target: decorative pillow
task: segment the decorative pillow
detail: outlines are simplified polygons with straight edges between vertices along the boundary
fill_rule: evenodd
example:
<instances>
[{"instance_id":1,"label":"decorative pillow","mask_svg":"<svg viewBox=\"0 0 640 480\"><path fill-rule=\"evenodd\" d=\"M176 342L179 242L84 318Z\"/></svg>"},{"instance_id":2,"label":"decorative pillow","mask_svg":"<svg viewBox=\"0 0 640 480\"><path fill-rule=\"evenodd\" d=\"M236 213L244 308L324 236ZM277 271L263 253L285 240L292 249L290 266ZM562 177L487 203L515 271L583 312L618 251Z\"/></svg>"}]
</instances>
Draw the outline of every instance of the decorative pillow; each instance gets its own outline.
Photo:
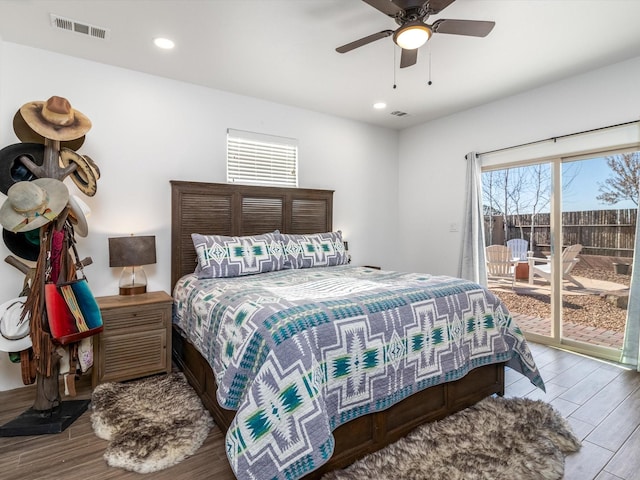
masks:
<instances>
[{"instance_id":1,"label":"decorative pillow","mask_svg":"<svg viewBox=\"0 0 640 480\"><path fill-rule=\"evenodd\" d=\"M210 278L232 277L273 271L282 269L284 265L284 258L279 232L253 236L233 237L227 236L192 234L192 238L198 260L198 266L195 271L199 279Z\"/></svg>"},{"instance_id":2,"label":"decorative pillow","mask_svg":"<svg viewBox=\"0 0 640 480\"><path fill-rule=\"evenodd\" d=\"M302 235L280 234L282 241L285 258L285 263L284 268L307 268L321 266L332 266L346 264L348 263L348 256L343 243L341 230L335 232L331 232Z\"/></svg>"}]
</instances>

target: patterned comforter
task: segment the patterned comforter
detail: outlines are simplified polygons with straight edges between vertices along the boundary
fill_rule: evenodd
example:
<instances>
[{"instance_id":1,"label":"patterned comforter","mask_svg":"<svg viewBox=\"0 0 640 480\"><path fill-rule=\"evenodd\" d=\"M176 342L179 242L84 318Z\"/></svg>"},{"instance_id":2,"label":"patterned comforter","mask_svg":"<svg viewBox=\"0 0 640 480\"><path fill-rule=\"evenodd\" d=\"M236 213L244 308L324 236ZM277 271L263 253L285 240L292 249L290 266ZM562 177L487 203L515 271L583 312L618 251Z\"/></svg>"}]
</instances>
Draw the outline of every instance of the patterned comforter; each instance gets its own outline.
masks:
<instances>
[{"instance_id":1,"label":"patterned comforter","mask_svg":"<svg viewBox=\"0 0 640 480\"><path fill-rule=\"evenodd\" d=\"M198 280L195 275L187 275L178 282L175 291L174 321L212 366L218 385L218 402L222 407L238 411L226 437L227 454L237 479L296 479L317 468L330 458L334 448L332 430L353 418L384 409L423 388L460 378L476 366L501 362L527 376L534 385L545 388L524 338L505 306L489 291L476 284L457 278L383 271L351 266L335 267L284 270L243 277Z\"/></svg>"}]
</instances>

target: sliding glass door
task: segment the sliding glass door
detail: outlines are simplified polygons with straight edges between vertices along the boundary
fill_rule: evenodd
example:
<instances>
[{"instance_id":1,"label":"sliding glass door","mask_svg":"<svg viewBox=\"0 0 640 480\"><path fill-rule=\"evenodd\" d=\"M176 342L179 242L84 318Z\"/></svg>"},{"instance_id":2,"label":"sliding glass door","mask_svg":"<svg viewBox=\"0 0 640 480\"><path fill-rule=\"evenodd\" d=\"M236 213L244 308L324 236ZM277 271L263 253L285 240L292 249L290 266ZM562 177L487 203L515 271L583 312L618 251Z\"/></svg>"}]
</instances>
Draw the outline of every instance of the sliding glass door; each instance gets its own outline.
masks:
<instances>
[{"instance_id":1,"label":"sliding glass door","mask_svg":"<svg viewBox=\"0 0 640 480\"><path fill-rule=\"evenodd\" d=\"M629 266L632 262L637 210L638 189L637 184L640 152L623 152L562 162L561 222L563 247L557 267L561 272L563 309L561 319L562 339L564 343L578 345L586 344L597 349L612 349L619 353L623 345L630 280Z\"/></svg>"},{"instance_id":2,"label":"sliding glass door","mask_svg":"<svg viewBox=\"0 0 640 480\"><path fill-rule=\"evenodd\" d=\"M561 345L605 358L618 359L623 342L630 277L629 266L632 262L637 208L640 152L623 152L606 155L567 159L555 159L548 162L483 171L483 185L485 216L485 235L487 244L516 245L513 240L526 241L528 252L525 260L514 253L514 284L489 277L489 285L509 307L521 328L529 338L540 342Z\"/></svg>"}]
</instances>

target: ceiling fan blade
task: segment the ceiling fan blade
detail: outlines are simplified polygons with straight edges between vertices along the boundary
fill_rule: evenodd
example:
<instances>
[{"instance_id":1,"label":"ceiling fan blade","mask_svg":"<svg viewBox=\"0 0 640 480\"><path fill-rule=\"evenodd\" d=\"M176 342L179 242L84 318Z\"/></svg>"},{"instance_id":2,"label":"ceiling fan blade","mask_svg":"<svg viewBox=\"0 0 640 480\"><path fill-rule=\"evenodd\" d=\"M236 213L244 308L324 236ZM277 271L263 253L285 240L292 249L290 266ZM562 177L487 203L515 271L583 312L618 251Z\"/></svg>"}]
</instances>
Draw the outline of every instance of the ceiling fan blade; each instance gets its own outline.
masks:
<instances>
[{"instance_id":1,"label":"ceiling fan blade","mask_svg":"<svg viewBox=\"0 0 640 480\"><path fill-rule=\"evenodd\" d=\"M362 0L366 3L387 15L393 17L403 12L403 9L398 6L390 0Z\"/></svg>"},{"instance_id":2,"label":"ceiling fan blade","mask_svg":"<svg viewBox=\"0 0 640 480\"><path fill-rule=\"evenodd\" d=\"M393 34L394 30L386 30L370 35L336 48L337 53L345 53L350 51L354 49L365 45L372 42L389 36Z\"/></svg>"},{"instance_id":3,"label":"ceiling fan blade","mask_svg":"<svg viewBox=\"0 0 640 480\"><path fill-rule=\"evenodd\" d=\"M438 13L446 8L456 0L432 0L428 2L427 11L427 15L433 15Z\"/></svg>"},{"instance_id":4,"label":"ceiling fan blade","mask_svg":"<svg viewBox=\"0 0 640 480\"><path fill-rule=\"evenodd\" d=\"M402 49L401 59L400 64L400 68L405 68L414 65L417 61L418 49L412 49L410 50L406 49Z\"/></svg>"},{"instance_id":5,"label":"ceiling fan blade","mask_svg":"<svg viewBox=\"0 0 640 480\"><path fill-rule=\"evenodd\" d=\"M496 23L492 21L457 20L445 19L439 19L431 26L432 32L437 33L463 35L481 37L487 36L492 30Z\"/></svg>"}]
</instances>

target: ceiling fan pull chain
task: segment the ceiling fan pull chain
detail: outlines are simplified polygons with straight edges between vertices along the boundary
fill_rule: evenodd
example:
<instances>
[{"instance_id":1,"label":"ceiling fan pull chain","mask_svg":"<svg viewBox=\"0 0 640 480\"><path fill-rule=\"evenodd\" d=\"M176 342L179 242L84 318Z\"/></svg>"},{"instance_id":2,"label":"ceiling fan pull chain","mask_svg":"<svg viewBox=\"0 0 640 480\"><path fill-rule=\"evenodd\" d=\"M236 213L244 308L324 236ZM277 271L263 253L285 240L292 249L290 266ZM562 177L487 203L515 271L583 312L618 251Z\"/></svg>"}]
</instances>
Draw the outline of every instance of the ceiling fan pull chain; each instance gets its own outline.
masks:
<instances>
[{"instance_id":1,"label":"ceiling fan pull chain","mask_svg":"<svg viewBox=\"0 0 640 480\"><path fill-rule=\"evenodd\" d=\"M395 89L397 88L396 81L396 71L397 53L397 49L395 45L393 45L394 58L393 59L393 89Z\"/></svg>"},{"instance_id":2,"label":"ceiling fan pull chain","mask_svg":"<svg viewBox=\"0 0 640 480\"><path fill-rule=\"evenodd\" d=\"M429 44L427 45L428 55L428 80L427 84L430 86L432 85L431 74L431 45Z\"/></svg>"}]
</instances>

